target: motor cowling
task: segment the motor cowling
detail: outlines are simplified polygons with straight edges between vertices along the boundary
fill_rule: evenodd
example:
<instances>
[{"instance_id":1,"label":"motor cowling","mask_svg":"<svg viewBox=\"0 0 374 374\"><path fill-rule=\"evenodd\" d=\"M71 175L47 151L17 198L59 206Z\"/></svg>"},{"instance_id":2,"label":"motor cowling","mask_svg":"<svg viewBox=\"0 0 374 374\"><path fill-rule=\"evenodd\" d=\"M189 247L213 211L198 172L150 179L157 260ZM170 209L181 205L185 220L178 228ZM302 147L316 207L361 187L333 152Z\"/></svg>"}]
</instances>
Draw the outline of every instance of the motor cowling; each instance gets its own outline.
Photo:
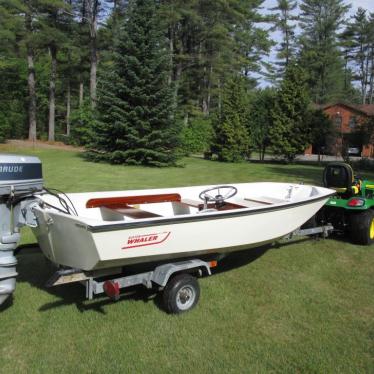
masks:
<instances>
[{"instance_id":1,"label":"motor cowling","mask_svg":"<svg viewBox=\"0 0 374 374\"><path fill-rule=\"evenodd\" d=\"M32 199L34 194L42 191L43 187L42 165L40 160L36 157L5 154L0 154L0 305L14 292L17 274L16 269L17 260L14 255L14 251L18 245L20 238L21 214L20 203L26 199Z\"/></svg>"}]
</instances>

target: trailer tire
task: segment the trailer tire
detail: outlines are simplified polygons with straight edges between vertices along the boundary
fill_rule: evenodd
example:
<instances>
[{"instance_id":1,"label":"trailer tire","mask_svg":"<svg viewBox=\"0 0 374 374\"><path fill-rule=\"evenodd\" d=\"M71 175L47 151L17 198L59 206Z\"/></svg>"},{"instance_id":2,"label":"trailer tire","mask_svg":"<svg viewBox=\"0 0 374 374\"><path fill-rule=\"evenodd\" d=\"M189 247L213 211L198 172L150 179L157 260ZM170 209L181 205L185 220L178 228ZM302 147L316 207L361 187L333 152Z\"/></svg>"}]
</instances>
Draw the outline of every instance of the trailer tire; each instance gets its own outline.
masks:
<instances>
[{"instance_id":1,"label":"trailer tire","mask_svg":"<svg viewBox=\"0 0 374 374\"><path fill-rule=\"evenodd\" d=\"M362 245L369 245L374 243L374 210L368 209L369 210L350 214L350 221L349 230L351 239L356 243Z\"/></svg>"},{"instance_id":2,"label":"trailer tire","mask_svg":"<svg viewBox=\"0 0 374 374\"><path fill-rule=\"evenodd\" d=\"M167 312L173 314L179 314L187 311L192 309L196 305L199 300L200 294L200 288L198 282L196 278L189 274L179 274L174 277L170 279L163 292L163 298L164 306Z\"/></svg>"}]
</instances>

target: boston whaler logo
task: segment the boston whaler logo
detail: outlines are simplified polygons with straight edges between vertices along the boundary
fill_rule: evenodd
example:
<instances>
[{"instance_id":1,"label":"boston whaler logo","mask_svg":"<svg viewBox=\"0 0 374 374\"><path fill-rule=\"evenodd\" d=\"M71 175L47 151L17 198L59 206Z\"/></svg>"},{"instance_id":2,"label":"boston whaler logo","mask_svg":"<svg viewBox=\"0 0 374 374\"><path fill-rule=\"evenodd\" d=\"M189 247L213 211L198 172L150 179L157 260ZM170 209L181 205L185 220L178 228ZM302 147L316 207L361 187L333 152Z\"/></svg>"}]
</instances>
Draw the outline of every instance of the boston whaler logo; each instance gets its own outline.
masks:
<instances>
[{"instance_id":1,"label":"boston whaler logo","mask_svg":"<svg viewBox=\"0 0 374 374\"><path fill-rule=\"evenodd\" d=\"M22 173L23 171L23 166L19 165L0 165L0 173Z\"/></svg>"},{"instance_id":2,"label":"boston whaler logo","mask_svg":"<svg viewBox=\"0 0 374 374\"><path fill-rule=\"evenodd\" d=\"M150 234L142 235L129 236L127 243L122 249L127 249L137 247L159 244L167 240L168 237L170 236L171 232L164 232L160 233L154 233Z\"/></svg>"}]
</instances>

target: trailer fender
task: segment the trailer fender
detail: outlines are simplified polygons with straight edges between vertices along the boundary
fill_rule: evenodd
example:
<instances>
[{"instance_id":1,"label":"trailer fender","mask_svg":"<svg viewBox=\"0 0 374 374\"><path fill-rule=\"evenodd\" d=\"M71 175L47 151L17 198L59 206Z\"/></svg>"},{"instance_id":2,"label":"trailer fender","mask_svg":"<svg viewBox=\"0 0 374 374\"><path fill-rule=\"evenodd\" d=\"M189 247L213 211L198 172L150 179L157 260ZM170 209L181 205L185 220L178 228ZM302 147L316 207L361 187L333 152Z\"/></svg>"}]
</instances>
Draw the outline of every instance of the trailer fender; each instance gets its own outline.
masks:
<instances>
[{"instance_id":1,"label":"trailer fender","mask_svg":"<svg viewBox=\"0 0 374 374\"><path fill-rule=\"evenodd\" d=\"M206 270L207 274L211 276L211 272L210 268L209 263L201 260L195 259L191 259L193 260L189 260L181 262L165 264L157 267L153 272L151 280L158 285L162 287L165 287L169 280L172 275L176 273L181 272L188 270L195 269L202 269Z\"/></svg>"}]
</instances>

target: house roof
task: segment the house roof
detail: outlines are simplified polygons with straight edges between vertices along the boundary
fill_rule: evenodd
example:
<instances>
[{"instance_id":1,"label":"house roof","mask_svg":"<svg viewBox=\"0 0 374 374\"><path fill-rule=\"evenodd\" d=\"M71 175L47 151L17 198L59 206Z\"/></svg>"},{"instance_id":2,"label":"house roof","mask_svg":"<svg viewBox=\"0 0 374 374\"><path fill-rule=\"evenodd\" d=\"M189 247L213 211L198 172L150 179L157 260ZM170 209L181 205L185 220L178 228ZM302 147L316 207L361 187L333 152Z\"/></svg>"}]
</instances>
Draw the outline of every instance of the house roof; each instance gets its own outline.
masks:
<instances>
[{"instance_id":1,"label":"house roof","mask_svg":"<svg viewBox=\"0 0 374 374\"><path fill-rule=\"evenodd\" d=\"M317 105L317 107L324 110L333 106L344 106L352 110L354 110L366 115L367 116L374 116L374 104L358 104L360 105L355 104L336 102L337 103L333 103L322 105Z\"/></svg>"},{"instance_id":2,"label":"house roof","mask_svg":"<svg viewBox=\"0 0 374 374\"><path fill-rule=\"evenodd\" d=\"M374 116L374 104L366 104L362 105L357 105L358 108L369 116Z\"/></svg>"}]
</instances>

